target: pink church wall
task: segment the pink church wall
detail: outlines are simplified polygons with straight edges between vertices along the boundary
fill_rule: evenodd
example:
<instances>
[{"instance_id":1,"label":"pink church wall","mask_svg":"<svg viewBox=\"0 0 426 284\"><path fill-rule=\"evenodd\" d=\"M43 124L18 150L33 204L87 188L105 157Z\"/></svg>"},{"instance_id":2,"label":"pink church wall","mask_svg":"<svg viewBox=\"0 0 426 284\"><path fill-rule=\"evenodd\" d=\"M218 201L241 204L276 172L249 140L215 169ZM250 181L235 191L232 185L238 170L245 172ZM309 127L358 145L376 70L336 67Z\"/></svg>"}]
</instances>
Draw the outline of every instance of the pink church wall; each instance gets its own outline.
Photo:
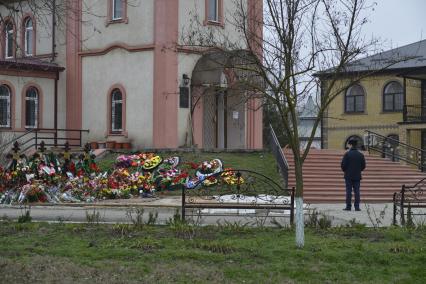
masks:
<instances>
[{"instance_id":1,"label":"pink church wall","mask_svg":"<svg viewBox=\"0 0 426 284\"><path fill-rule=\"evenodd\" d=\"M174 148L178 147L178 78L178 57L174 47L178 40L178 22L179 0L155 0L155 32L154 39L155 43L154 56L154 87L153 110L153 143L155 148Z\"/></svg>"}]
</instances>

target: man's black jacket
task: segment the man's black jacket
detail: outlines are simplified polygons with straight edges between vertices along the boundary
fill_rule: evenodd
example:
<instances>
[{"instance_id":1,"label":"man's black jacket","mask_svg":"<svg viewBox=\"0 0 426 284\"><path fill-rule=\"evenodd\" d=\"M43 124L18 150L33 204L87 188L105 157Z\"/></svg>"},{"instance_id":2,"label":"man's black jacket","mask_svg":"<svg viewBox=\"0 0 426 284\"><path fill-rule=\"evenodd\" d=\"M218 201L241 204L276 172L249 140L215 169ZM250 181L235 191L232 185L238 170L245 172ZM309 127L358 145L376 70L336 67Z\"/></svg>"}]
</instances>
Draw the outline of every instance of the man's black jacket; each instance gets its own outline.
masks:
<instances>
[{"instance_id":1,"label":"man's black jacket","mask_svg":"<svg viewBox=\"0 0 426 284\"><path fill-rule=\"evenodd\" d=\"M366 165L365 159L363 154L356 149L352 148L347 152L346 152L343 158L341 164L341 168L343 172L344 170L345 175L344 175L346 179L356 180L360 180L362 179L361 174L361 172L365 169Z\"/></svg>"}]
</instances>

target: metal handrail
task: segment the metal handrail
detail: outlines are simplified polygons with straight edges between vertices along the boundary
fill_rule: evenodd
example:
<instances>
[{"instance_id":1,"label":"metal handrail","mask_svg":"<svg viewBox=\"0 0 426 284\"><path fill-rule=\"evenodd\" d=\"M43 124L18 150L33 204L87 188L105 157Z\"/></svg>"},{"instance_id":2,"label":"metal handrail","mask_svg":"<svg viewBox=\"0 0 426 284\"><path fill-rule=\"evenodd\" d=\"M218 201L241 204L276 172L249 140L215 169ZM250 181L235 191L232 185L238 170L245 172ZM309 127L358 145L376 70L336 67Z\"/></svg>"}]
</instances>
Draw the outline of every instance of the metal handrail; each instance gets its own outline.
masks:
<instances>
[{"instance_id":1,"label":"metal handrail","mask_svg":"<svg viewBox=\"0 0 426 284\"><path fill-rule=\"evenodd\" d=\"M26 140L20 144L22 153L33 147L37 148L39 144L39 141L46 140L54 140L54 144L48 143L44 145L49 146L57 146L57 140L70 141L79 141L78 144L73 144L69 146L82 146L82 133L89 133L90 131L86 129L65 129L59 128L61 129L43 128L34 128L17 137L16 137L4 144L0 146L0 150L5 149L6 147L11 145L17 141L21 140L24 137L30 134L35 134L34 136ZM66 138L58 137L58 132L79 132L79 138ZM38 136L39 133L49 134L53 134L53 137L42 136L42 137ZM30 144L24 148L21 148L29 143ZM33 143L30 142L36 141Z\"/></svg>"},{"instance_id":2,"label":"metal handrail","mask_svg":"<svg viewBox=\"0 0 426 284\"><path fill-rule=\"evenodd\" d=\"M368 139L367 144L368 150L370 153L372 149L376 151L385 155L391 154L394 161L397 159L408 163L417 166L421 170L425 169L423 162L426 158L426 151L407 144L399 141L399 140L384 136L374 132L368 130L364 130L367 134ZM373 138L371 137L375 137L381 140L382 144L386 142L392 143L394 147L392 147L392 153L386 152L385 149L386 149L383 145L377 146L378 143L373 143ZM414 158L410 158L414 155L408 155L408 151L415 153ZM398 148L402 149L400 148L407 150L405 151L394 151ZM406 154L401 155L401 152Z\"/></svg>"},{"instance_id":3,"label":"metal handrail","mask_svg":"<svg viewBox=\"0 0 426 284\"><path fill-rule=\"evenodd\" d=\"M289 165L284 153L280 144L273 128L271 124L269 126L270 130L271 140L269 144L270 144L271 150L276 160L283 178L285 187L286 189L288 186L288 179Z\"/></svg>"},{"instance_id":4,"label":"metal handrail","mask_svg":"<svg viewBox=\"0 0 426 284\"><path fill-rule=\"evenodd\" d=\"M391 141L397 143L398 145L402 145L408 147L406 148L410 148L414 150L418 150L423 151L423 150L410 145L399 141L399 140L389 137L381 135L377 133L367 130L364 131L370 134L373 134L374 136L378 136L378 137L386 139L387 141Z\"/></svg>"},{"instance_id":5,"label":"metal handrail","mask_svg":"<svg viewBox=\"0 0 426 284\"><path fill-rule=\"evenodd\" d=\"M32 129L19 136L14 138L7 142L2 145L0 145L0 152L6 148L8 146L12 145L14 142L19 140L29 134L33 133L34 131L34 129Z\"/></svg>"}]
</instances>

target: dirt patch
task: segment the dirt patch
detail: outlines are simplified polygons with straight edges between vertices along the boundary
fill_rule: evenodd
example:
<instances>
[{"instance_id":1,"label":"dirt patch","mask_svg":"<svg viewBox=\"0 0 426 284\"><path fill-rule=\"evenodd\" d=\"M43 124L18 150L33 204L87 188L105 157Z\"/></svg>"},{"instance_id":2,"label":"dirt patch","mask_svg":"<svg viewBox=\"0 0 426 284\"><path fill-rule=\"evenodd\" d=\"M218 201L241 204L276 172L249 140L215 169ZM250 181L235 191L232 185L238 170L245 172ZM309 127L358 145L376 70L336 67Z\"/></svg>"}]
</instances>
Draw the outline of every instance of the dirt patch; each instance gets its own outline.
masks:
<instances>
[{"instance_id":1,"label":"dirt patch","mask_svg":"<svg viewBox=\"0 0 426 284\"><path fill-rule=\"evenodd\" d=\"M66 283L104 283L141 283L136 280L126 280L129 271L126 267L114 266L108 267L108 270L102 270L81 265L76 264L61 258L57 258L46 256L35 256L25 259L24 261L18 262L8 259L0 259L0 274L2 283Z\"/></svg>"},{"instance_id":2,"label":"dirt patch","mask_svg":"<svg viewBox=\"0 0 426 284\"><path fill-rule=\"evenodd\" d=\"M222 271L216 268L209 266L202 266L197 262L176 262L178 263L164 264L160 264L155 266L148 276L144 278L144 282L149 283L177 283L190 281L190 283L222 283L227 282L224 275Z\"/></svg>"}]
</instances>

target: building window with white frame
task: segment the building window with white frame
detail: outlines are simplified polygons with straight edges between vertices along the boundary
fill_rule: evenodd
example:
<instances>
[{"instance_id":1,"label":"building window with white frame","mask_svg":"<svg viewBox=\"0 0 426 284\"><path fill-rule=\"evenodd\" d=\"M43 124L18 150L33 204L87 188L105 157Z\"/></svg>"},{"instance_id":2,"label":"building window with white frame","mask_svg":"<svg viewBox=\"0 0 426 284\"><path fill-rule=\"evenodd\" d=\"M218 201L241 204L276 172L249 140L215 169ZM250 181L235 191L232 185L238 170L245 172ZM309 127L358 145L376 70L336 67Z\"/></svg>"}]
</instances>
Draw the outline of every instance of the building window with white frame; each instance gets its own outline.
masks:
<instances>
[{"instance_id":1,"label":"building window with white frame","mask_svg":"<svg viewBox=\"0 0 426 284\"><path fill-rule=\"evenodd\" d=\"M218 22L220 21L219 14L219 0L208 0L208 21L213 22Z\"/></svg>"},{"instance_id":2,"label":"building window with white frame","mask_svg":"<svg viewBox=\"0 0 426 284\"><path fill-rule=\"evenodd\" d=\"M13 58L14 54L14 27L12 22L7 22L5 28L5 58Z\"/></svg>"},{"instance_id":3,"label":"building window with white frame","mask_svg":"<svg viewBox=\"0 0 426 284\"><path fill-rule=\"evenodd\" d=\"M33 56L34 54L33 46L34 42L34 33L33 20L29 17L25 20L24 25L24 40L25 56Z\"/></svg>"},{"instance_id":4,"label":"building window with white frame","mask_svg":"<svg viewBox=\"0 0 426 284\"><path fill-rule=\"evenodd\" d=\"M123 0L112 0L112 20L119 20L123 19Z\"/></svg>"},{"instance_id":5,"label":"building window with white frame","mask_svg":"<svg viewBox=\"0 0 426 284\"><path fill-rule=\"evenodd\" d=\"M123 131L123 96L122 92L118 89L114 89L112 92L111 97L111 132L114 133L119 133Z\"/></svg>"},{"instance_id":6,"label":"building window with white frame","mask_svg":"<svg viewBox=\"0 0 426 284\"><path fill-rule=\"evenodd\" d=\"M35 87L31 87L26 91L25 102L25 128L37 128L38 126L39 106L38 108L39 102L39 96L38 91Z\"/></svg>"},{"instance_id":7,"label":"building window with white frame","mask_svg":"<svg viewBox=\"0 0 426 284\"><path fill-rule=\"evenodd\" d=\"M11 125L11 92L9 87L5 85L1 85L0 88L0 127L5 128L9 128Z\"/></svg>"}]
</instances>

